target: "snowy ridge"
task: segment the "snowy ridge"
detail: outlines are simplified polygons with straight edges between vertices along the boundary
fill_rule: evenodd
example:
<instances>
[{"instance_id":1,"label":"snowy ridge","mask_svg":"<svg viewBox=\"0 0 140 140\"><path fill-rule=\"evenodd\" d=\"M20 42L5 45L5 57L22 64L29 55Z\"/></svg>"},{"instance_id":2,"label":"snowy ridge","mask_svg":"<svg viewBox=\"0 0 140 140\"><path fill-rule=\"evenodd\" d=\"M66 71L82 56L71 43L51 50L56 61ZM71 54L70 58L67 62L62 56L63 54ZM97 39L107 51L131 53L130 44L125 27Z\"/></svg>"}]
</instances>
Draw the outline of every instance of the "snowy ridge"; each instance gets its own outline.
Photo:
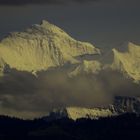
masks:
<instances>
[{"instance_id":1,"label":"snowy ridge","mask_svg":"<svg viewBox=\"0 0 140 140\"><path fill-rule=\"evenodd\" d=\"M140 98L138 97L120 96L116 96L115 95L113 104L112 104L105 108L93 108L91 109L83 107L67 107L63 108L55 109L49 113L47 117L45 117L43 118L47 121L50 121L64 118L68 118L74 120L80 119L83 118L96 119L103 118L107 117L116 116L126 113L137 113L135 114L140 115Z\"/></svg>"},{"instance_id":2,"label":"snowy ridge","mask_svg":"<svg viewBox=\"0 0 140 140\"><path fill-rule=\"evenodd\" d=\"M128 52L120 52L115 49L113 49L114 57L114 61L111 67L112 67L113 70L118 70L125 74L126 75L131 78L136 82L139 82L140 80L140 46L136 45L132 43L128 43Z\"/></svg>"},{"instance_id":3,"label":"snowy ridge","mask_svg":"<svg viewBox=\"0 0 140 140\"><path fill-rule=\"evenodd\" d=\"M82 118L99 119L97 118L104 117L108 117L113 115L117 115L115 114L111 111L111 110L107 108L108 109L99 108L95 108L91 109L79 107L65 107L67 108L56 109L51 112L50 111L49 118L53 119L51 120L56 119L60 119L65 117L70 119L75 120Z\"/></svg>"},{"instance_id":4,"label":"snowy ridge","mask_svg":"<svg viewBox=\"0 0 140 140\"><path fill-rule=\"evenodd\" d=\"M74 57L86 54L99 54L100 50L96 48L91 44L90 43L77 41L71 37L61 29L59 27L55 26L44 20L40 25L34 25L29 28L23 32L16 32L12 33L7 37L3 39L0 43L0 68L2 68L5 64L9 66L10 68L14 68L20 71L26 71L34 73L38 72L36 71L46 70L51 67L55 67L60 66L68 62L73 63L79 63L79 61ZM3 69L1 69L1 72L3 72Z\"/></svg>"},{"instance_id":5,"label":"snowy ridge","mask_svg":"<svg viewBox=\"0 0 140 140\"><path fill-rule=\"evenodd\" d=\"M67 110L69 117L70 118L74 120L78 119L79 118L87 118L96 119L100 117L107 117L112 116L112 112L108 109L101 109L97 108L91 109L76 107L74 108L70 107L72 108L67 108Z\"/></svg>"}]
</instances>

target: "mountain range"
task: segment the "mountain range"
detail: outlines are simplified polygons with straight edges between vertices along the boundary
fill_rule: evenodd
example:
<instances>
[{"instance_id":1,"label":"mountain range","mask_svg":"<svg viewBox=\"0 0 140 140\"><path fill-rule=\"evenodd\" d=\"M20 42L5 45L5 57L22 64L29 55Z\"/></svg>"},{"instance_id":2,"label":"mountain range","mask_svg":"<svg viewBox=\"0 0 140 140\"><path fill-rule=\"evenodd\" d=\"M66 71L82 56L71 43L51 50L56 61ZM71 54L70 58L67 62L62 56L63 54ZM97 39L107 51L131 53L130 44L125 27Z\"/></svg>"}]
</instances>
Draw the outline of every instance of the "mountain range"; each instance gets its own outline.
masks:
<instances>
[{"instance_id":1,"label":"mountain range","mask_svg":"<svg viewBox=\"0 0 140 140\"><path fill-rule=\"evenodd\" d=\"M76 75L83 72L96 74L99 71L105 68L107 64L100 62L100 59L107 59L101 54L101 50L92 45L91 43L78 41L74 39L61 29L58 27L52 24L47 21L43 20L41 24L37 24L33 25L29 28L22 32L12 32L6 37L0 41L0 66L1 76L5 72L7 68L11 69L15 69L19 71L26 71L34 74L40 71L46 71L52 67L60 67L67 63L74 64L78 64L74 71L71 72L70 75ZM109 66L112 70L117 70L121 72L127 76L131 78L137 83L140 79L140 46L134 44L128 41L128 50L121 52L114 48L112 50L114 58ZM95 55L93 56L99 55L99 60L88 60L84 59L85 55L89 57ZM84 58L80 60L76 57Z\"/></svg>"},{"instance_id":2,"label":"mountain range","mask_svg":"<svg viewBox=\"0 0 140 140\"><path fill-rule=\"evenodd\" d=\"M134 113L138 115L140 115L140 98L136 97L116 96L114 99L114 103L105 108L94 108L90 109L81 107L70 107L55 109L49 113L49 115L45 117L42 118L47 121L51 121L61 119L66 118L74 120L85 118L88 119L96 119L109 117L118 116L127 113Z\"/></svg>"},{"instance_id":3,"label":"mountain range","mask_svg":"<svg viewBox=\"0 0 140 140\"><path fill-rule=\"evenodd\" d=\"M133 84L137 84L139 87L140 75L140 46L132 43L127 43L127 49L122 51L116 49L118 48L113 48L111 52L114 56L110 63L104 63L107 62L102 60L109 56L107 54L103 55L101 50L90 43L86 42L78 41L74 39L64 31L58 27L52 24L47 21L43 20L41 24L37 24L33 25L29 28L24 31L20 32L15 32L11 33L0 41L0 82L5 76L10 75L12 70L22 73L26 72L38 78L41 72L45 72L56 71L62 72L66 69L67 76L70 80L79 76L84 75L92 75L100 78L100 74L106 71L117 72L125 79L129 79ZM137 97L126 97L116 96L113 104L106 108L92 108L76 106L77 107L72 107L72 106L61 108L51 112L47 118L53 118L68 117L74 120L78 118L92 118L96 119L100 117L106 117L121 114L125 112L131 112L140 113L140 107L139 109L140 102ZM0 105L3 105L3 100L8 103L7 98L11 102L14 100L9 95L5 97L3 94ZM10 89L8 86L6 90ZM49 90L50 93L53 89Z\"/></svg>"}]
</instances>

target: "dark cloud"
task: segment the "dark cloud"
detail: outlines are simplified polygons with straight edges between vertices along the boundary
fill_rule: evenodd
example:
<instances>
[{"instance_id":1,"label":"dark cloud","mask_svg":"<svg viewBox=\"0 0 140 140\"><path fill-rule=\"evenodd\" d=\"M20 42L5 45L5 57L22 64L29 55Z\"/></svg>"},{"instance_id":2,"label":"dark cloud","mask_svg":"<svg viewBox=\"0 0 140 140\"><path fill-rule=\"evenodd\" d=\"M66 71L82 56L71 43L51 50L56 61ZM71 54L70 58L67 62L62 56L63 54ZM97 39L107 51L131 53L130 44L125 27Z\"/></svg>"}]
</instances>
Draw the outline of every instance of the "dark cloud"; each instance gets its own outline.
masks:
<instances>
[{"instance_id":1,"label":"dark cloud","mask_svg":"<svg viewBox=\"0 0 140 140\"><path fill-rule=\"evenodd\" d=\"M0 5L20 5L35 4L60 4L74 2L80 3L87 2L95 2L100 0L0 0Z\"/></svg>"},{"instance_id":2,"label":"dark cloud","mask_svg":"<svg viewBox=\"0 0 140 140\"><path fill-rule=\"evenodd\" d=\"M8 74L0 79L0 114L5 114L28 118L29 117L35 117L45 115L47 114L47 112L55 108L70 106L78 106L91 108L99 106L106 106L112 103L114 96L118 95L131 96L139 96L140 86L134 83L129 79L124 78L121 73L111 71L109 70L100 72L99 75L80 75L71 79L67 75L68 70L62 69L52 70L45 72L40 72L38 78L28 73L24 72L18 72L13 70Z\"/></svg>"}]
</instances>

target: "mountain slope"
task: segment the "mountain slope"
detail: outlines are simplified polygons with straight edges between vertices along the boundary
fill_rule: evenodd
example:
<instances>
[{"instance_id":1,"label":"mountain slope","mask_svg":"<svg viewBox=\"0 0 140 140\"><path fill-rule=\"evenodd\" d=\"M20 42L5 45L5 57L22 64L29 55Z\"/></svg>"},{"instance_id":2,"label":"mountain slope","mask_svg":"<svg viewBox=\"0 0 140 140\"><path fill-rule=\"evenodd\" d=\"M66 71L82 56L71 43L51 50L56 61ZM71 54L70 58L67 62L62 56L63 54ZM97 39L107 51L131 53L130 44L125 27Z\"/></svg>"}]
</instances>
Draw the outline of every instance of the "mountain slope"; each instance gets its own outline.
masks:
<instances>
[{"instance_id":1,"label":"mountain slope","mask_svg":"<svg viewBox=\"0 0 140 140\"><path fill-rule=\"evenodd\" d=\"M84 42L77 41L71 37L61 29L57 26L53 25L46 21L41 21L43 22L39 25L34 25L23 32L18 32L12 33L7 37L3 39L0 43L0 64L1 72L5 71L4 70L3 66L7 65L11 68L14 68L20 71L26 71L34 73L38 72L36 71L46 70L51 67L54 67L63 65L63 64L68 62L72 63L76 63L79 61L74 57L86 54L98 54L100 53L99 49L95 48L92 44Z\"/></svg>"},{"instance_id":2,"label":"mountain slope","mask_svg":"<svg viewBox=\"0 0 140 140\"><path fill-rule=\"evenodd\" d=\"M128 52L120 52L115 49L113 49L114 55L114 61L112 65L112 69L121 71L121 72L125 74L129 77L131 78L136 82L138 82L140 79L140 46L136 45L132 43L129 43L128 46Z\"/></svg>"},{"instance_id":3,"label":"mountain slope","mask_svg":"<svg viewBox=\"0 0 140 140\"><path fill-rule=\"evenodd\" d=\"M70 77L76 76L82 74L98 74L98 73L102 68L102 64L99 62L95 60L91 60L91 61L84 60L81 64L78 65L80 66L78 66L71 72L69 74Z\"/></svg>"},{"instance_id":4,"label":"mountain slope","mask_svg":"<svg viewBox=\"0 0 140 140\"><path fill-rule=\"evenodd\" d=\"M44 118L44 119L49 120L54 120L58 119L65 118L65 117L70 119L75 120L82 118L99 119L97 118L103 117L107 117L117 115L109 109L107 108L108 109L99 108L95 108L91 109L79 107L65 107L67 108L62 108L54 110L51 112L50 112L49 116Z\"/></svg>"},{"instance_id":5,"label":"mountain slope","mask_svg":"<svg viewBox=\"0 0 140 140\"><path fill-rule=\"evenodd\" d=\"M127 112L140 114L140 98L139 97L135 97L123 96L117 96L114 98L114 102L115 110L119 113L126 113Z\"/></svg>"},{"instance_id":6,"label":"mountain slope","mask_svg":"<svg viewBox=\"0 0 140 140\"><path fill-rule=\"evenodd\" d=\"M55 109L49 113L47 117L42 117L47 121L51 121L60 119L64 118L68 118L74 120L80 119L81 118L85 118L96 119L108 117L121 115L125 113L134 113L138 115L140 114L140 99L139 97L125 96L115 96L114 99L113 103L108 106L109 107L103 108L92 108L92 109L80 107L67 107L63 108Z\"/></svg>"}]
</instances>

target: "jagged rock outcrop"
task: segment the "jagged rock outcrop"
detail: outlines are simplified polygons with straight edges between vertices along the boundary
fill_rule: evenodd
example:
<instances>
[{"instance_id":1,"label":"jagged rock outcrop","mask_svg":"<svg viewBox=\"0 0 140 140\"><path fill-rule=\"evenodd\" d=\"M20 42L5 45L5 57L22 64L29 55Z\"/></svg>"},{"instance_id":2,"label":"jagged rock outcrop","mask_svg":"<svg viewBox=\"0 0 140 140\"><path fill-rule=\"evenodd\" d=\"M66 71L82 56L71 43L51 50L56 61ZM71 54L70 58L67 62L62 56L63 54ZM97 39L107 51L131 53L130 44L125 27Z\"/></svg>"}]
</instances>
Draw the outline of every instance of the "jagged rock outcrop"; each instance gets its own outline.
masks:
<instances>
[{"instance_id":1,"label":"jagged rock outcrop","mask_svg":"<svg viewBox=\"0 0 140 140\"><path fill-rule=\"evenodd\" d=\"M113 49L114 57L114 61L111 67L112 67L113 70L117 70L120 71L126 75L131 78L136 82L139 82L140 80L140 46L136 45L132 43L128 43L128 52L120 52L115 49Z\"/></svg>"},{"instance_id":2,"label":"jagged rock outcrop","mask_svg":"<svg viewBox=\"0 0 140 140\"><path fill-rule=\"evenodd\" d=\"M53 25L48 22L44 20L40 25L34 25L29 28L23 32L16 32L12 33L7 37L3 39L0 43L0 70L2 74L5 65L7 65L11 68L13 68L20 71L26 71L34 73L38 72L36 71L46 70L51 67L61 66L66 63L68 62L72 63L76 63L79 61L74 57L86 54L99 54L100 50L96 48L91 44L90 43L77 41L71 37L65 32L57 26Z\"/></svg>"},{"instance_id":3,"label":"jagged rock outcrop","mask_svg":"<svg viewBox=\"0 0 140 140\"><path fill-rule=\"evenodd\" d=\"M114 104L115 110L119 113L127 113L127 112L131 113L135 113L140 114L140 98L139 97L135 97L123 96L116 96L114 99Z\"/></svg>"}]
</instances>

